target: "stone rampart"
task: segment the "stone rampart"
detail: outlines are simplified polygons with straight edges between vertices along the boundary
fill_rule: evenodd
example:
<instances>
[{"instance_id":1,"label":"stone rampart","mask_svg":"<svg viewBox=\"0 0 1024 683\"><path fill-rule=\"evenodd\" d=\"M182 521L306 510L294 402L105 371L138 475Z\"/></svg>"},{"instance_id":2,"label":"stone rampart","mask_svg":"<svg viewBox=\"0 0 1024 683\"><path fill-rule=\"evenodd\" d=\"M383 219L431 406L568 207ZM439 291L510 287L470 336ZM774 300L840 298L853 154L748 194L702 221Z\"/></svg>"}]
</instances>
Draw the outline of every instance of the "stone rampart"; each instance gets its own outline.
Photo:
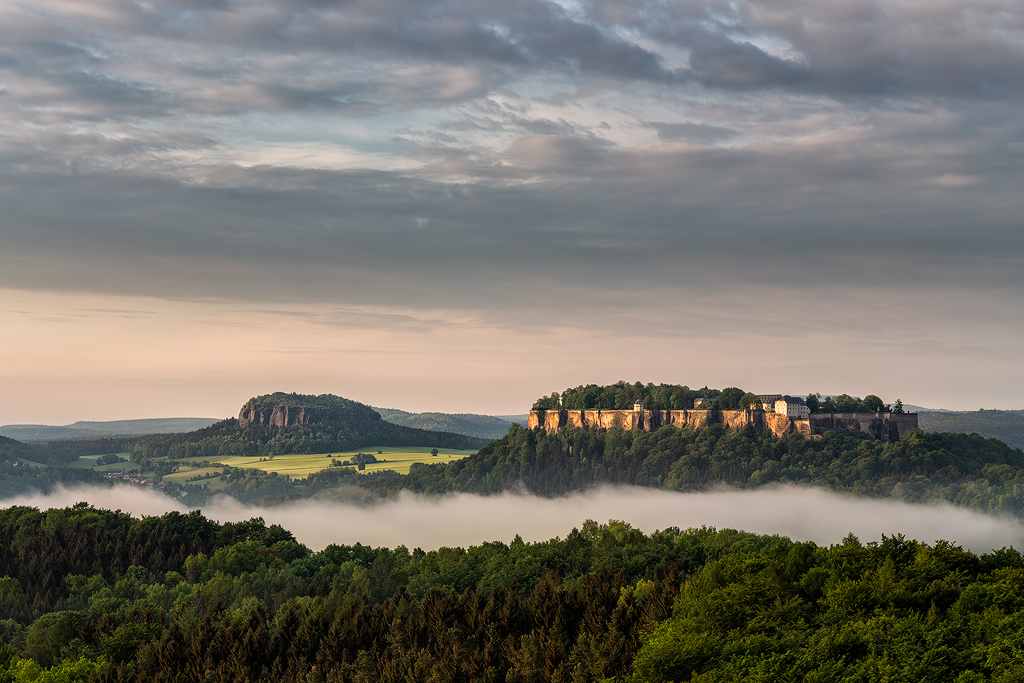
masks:
<instances>
[{"instance_id":1,"label":"stone rampart","mask_svg":"<svg viewBox=\"0 0 1024 683\"><path fill-rule=\"evenodd\" d=\"M720 424L730 429L739 430L749 425L761 430L767 430L780 437L796 432L808 438L830 432L869 436L886 441L897 441L903 439L908 431L918 426L917 414L873 413L813 413L806 419L794 419L778 413L768 413L758 410L595 410L561 409L557 410L534 410L530 412L529 425L531 429L539 426L550 432L557 432L571 425L579 429L620 427L624 429L638 428L650 431L666 425L681 427L699 428L714 424Z\"/></svg>"}]
</instances>

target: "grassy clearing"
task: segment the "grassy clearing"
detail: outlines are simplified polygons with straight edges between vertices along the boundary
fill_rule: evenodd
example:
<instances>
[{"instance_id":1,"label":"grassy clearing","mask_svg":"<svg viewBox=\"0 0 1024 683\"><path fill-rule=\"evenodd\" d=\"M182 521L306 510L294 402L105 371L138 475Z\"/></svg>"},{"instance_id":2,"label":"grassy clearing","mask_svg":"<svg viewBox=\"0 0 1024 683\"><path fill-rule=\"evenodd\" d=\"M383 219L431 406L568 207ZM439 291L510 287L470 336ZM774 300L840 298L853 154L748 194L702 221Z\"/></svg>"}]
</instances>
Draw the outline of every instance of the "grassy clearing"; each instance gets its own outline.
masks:
<instances>
[{"instance_id":1,"label":"grassy clearing","mask_svg":"<svg viewBox=\"0 0 1024 683\"><path fill-rule=\"evenodd\" d=\"M339 461L349 460L358 453L369 453L383 462L365 464L364 474L382 470L392 470L406 475L414 463L448 463L474 454L476 450L438 449L438 456L431 455L432 447L402 447L370 446L350 451L313 454L297 454L279 455L269 458L235 456L224 456L178 460L177 471L161 475L168 483L205 485L215 491L224 488L225 484L220 478L224 466L245 469L258 469L297 479L330 468L332 459ZM99 455L81 457L68 466L104 472L111 469L123 468L128 471L140 470L139 464L129 461L108 465L98 465ZM141 473L146 478L153 476L151 468ZM129 453L118 453L127 459ZM207 466L200 466L201 462L207 462ZM348 469L357 469L354 465ZM153 462L158 464L162 459Z\"/></svg>"},{"instance_id":2,"label":"grassy clearing","mask_svg":"<svg viewBox=\"0 0 1024 683\"><path fill-rule=\"evenodd\" d=\"M327 469L331 466L331 459L342 461L350 458L360 452L373 454L377 459L387 461L367 464L364 471L368 473L379 470L390 469L405 475L414 462L435 463L446 463L466 457L476 452L472 450L438 449L438 456L431 456L431 447L402 447L370 446L349 451L314 454L291 454L274 456L272 460L255 457L233 456L220 456L214 459L218 463L244 469L257 469L289 476L293 478L302 478L311 473ZM164 477L169 480L182 482L186 479L210 471L219 473L219 470L188 469L181 467L179 472Z\"/></svg>"},{"instance_id":3,"label":"grassy clearing","mask_svg":"<svg viewBox=\"0 0 1024 683\"><path fill-rule=\"evenodd\" d=\"M206 484L213 488L220 488L219 476L221 475L223 467L197 467L179 466L178 471L162 476L165 481L181 484ZM196 481L189 481L198 476L203 479ZM206 475L211 475L207 480Z\"/></svg>"},{"instance_id":4,"label":"grassy clearing","mask_svg":"<svg viewBox=\"0 0 1024 683\"><path fill-rule=\"evenodd\" d=\"M128 470L138 468L137 464L133 463L128 460L130 453L124 452L116 454L126 461L113 464L103 465L98 464L98 460L103 455L97 455L83 456L74 461L67 464L67 467L90 469L103 472L114 469L123 469Z\"/></svg>"}]
</instances>

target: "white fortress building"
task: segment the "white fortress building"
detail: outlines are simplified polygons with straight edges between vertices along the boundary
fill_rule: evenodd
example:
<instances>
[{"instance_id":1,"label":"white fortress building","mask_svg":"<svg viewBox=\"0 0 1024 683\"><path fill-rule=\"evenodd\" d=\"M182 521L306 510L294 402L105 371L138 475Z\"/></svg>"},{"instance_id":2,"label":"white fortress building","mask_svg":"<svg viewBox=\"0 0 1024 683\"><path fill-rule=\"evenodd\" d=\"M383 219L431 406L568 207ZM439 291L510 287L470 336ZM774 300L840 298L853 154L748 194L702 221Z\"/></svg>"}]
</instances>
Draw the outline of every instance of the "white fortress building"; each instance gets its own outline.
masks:
<instances>
[{"instance_id":1,"label":"white fortress building","mask_svg":"<svg viewBox=\"0 0 1024 683\"><path fill-rule=\"evenodd\" d=\"M757 397L761 404L764 412L781 414L793 419L805 419L810 415L810 411L803 399L796 397L781 395L760 395Z\"/></svg>"}]
</instances>

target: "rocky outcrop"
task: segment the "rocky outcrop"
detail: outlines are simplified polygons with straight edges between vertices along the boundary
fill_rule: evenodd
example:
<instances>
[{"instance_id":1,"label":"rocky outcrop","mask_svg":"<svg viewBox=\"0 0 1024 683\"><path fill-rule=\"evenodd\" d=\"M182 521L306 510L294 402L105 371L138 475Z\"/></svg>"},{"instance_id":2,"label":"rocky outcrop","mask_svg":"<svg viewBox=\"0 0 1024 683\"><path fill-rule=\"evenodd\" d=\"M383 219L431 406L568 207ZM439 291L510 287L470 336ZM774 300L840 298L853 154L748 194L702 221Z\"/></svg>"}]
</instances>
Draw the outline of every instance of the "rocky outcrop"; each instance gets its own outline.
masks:
<instances>
[{"instance_id":1,"label":"rocky outcrop","mask_svg":"<svg viewBox=\"0 0 1024 683\"><path fill-rule=\"evenodd\" d=\"M810 430L806 420L792 420L783 415L747 410L724 411L716 410L596 410L540 410L530 411L529 427L543 426L547 431L558 431L570 425L579 429L619 427L625 429L641 428L650 431L666 425L680 427L699 428L714 424L721 424L736 431L750 424L759 429L768 429L780 437L794 430L809 435Z\"/></svg>"},{"instance_id":2,"label":"rocky outcrop","mask_svg":"<svg viewBox=\"0 0 1024 683\"><path fill-rule=\"evenodd\" d=\"M288 427L294 425L306 425L323 422L330 422L348 419L354 415L355 411L350 408L339 408L331 409L315 408L306 406L281 404L269 409L253 408L246 406L240 411L238 419L240 427L245 428L251 425L277 427Z\"/></svg>"},{"instance_id":3,"label":"rocky outcrop","mask_svg":"<svg viewBox=\"0 0 1024 683\"><path fill-rule=\"evenodd\" d=\"M806 438L821 435L829 431L854 435L869 436L886 441L897 441L902 439L910 429L917 427L917 414L869 413L825 414L812 414L808 419L794 419L778 413L767 413L757 410L535 410L530 412L529 425L530 429L541 426L548 432L556 432L570 426L580 429L620 427L624 429L640 428L649 431L667 425L679 427L699 428L718 423L730 429L737 430L750 426L760 430L768 430L780 438L796 431Z\"/></svg>"}]
</instances>

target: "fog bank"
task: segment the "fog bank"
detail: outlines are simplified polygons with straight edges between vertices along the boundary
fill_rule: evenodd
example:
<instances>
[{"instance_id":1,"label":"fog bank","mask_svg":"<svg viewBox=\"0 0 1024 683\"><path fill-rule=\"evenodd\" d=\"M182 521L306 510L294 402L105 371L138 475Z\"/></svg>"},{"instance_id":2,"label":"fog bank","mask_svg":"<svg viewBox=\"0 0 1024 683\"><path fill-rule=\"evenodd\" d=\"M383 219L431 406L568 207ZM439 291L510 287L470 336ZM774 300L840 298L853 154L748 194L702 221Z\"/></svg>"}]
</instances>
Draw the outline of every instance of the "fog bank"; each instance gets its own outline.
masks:
<instances>
[{"instance_id":1,"label":"fog bank","mask_svg":"<svg viewBox=\"0 0 1024 683\"><path fill-rule=\"evenodd\" d=\"M866 542L899 533L928 544L940 539L954 542L979 554L1006 546L1024 547L1024 526L1012 518L990 516L949 505L917 505L894 501L860 498L821 489L784 486L747 491L725 490L702 493L682 493L635 487L607 487L556 499L510 493L493 496L462 494L430 499L405 493L397 500L368 507L337 503L307 501L267 508L245 506L225 496L202 508L203 515L221 522L263 517L267 524L279 524L294 533L297 539L316 551L332 543L435 549L442 546L467 546L495 540L508 542L518 534L526 541L539 541L566 534L589 518L601 522L619 518L647 532L674 526L682 528L709 526L785 536L826 545L837 543L850 531ZM172 510L184 512L189 509L179 502L150 491L125 486L112 488L82 487L3 500L3 506L26 505L41 508L67 507L83 500L99 508L117 509L136 515L159 515Z\"/></svg>"}]
</instances>

